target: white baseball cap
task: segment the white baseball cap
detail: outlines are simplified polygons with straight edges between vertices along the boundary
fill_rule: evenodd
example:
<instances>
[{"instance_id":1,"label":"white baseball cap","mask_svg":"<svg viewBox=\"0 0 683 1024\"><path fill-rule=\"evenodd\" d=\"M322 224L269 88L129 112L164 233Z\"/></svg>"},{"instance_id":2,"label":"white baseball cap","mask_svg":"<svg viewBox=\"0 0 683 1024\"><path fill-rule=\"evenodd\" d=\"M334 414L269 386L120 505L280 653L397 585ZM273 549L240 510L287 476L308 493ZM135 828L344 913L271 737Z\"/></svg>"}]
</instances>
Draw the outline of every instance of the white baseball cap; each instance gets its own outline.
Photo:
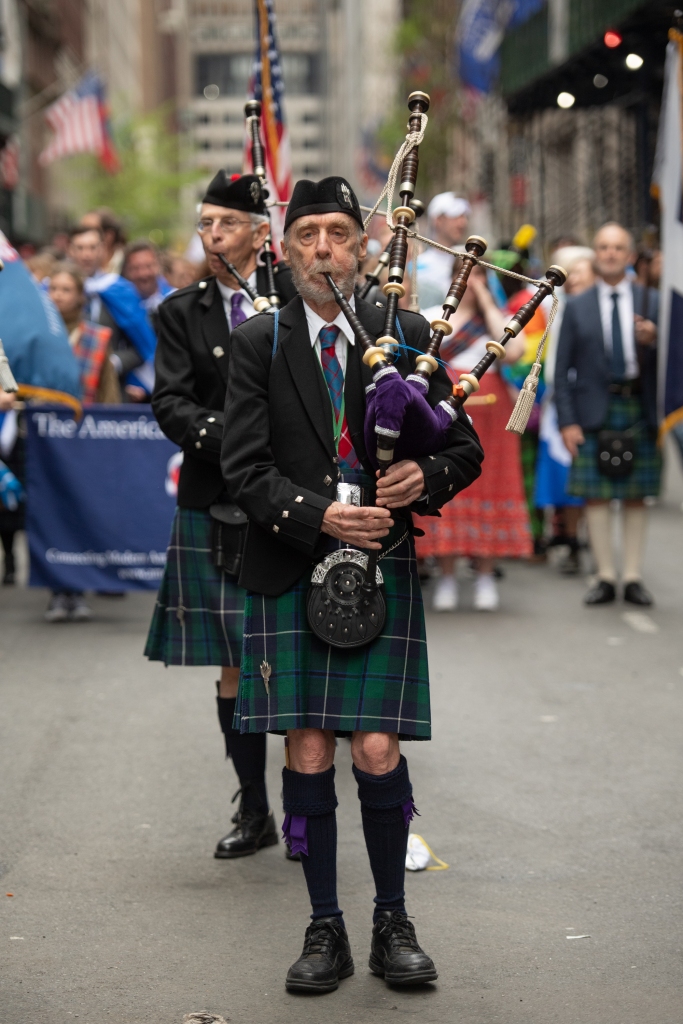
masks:
<instances>
[{"instance_id":1,"label":"white baseball cap","mask_svg":"<svg viewBox=\"0 0 683 1024\"><path fill-rule=\"evenodd\" d=\"M452 191L437 194L429 204L427 212L429 221L433 221L442 215L453 218L471 214L471 207L468 201L460 197L456 196Z\"/></svg>"}]
</instances>

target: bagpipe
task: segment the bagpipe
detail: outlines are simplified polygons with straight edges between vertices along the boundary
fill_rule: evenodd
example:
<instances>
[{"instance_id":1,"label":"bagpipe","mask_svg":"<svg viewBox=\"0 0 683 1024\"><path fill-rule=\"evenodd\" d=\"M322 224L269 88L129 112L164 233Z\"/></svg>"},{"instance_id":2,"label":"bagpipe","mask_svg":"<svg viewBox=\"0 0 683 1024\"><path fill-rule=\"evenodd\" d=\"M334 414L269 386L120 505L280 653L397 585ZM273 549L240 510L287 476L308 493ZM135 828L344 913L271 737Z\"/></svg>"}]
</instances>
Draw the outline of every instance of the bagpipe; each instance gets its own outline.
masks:
<instances>
[{"instance_id":1,"label":"bagpipe","mask_svg":"<svg viewBox=\"0 0 683 1024\"><path fill-rule=\"evenodd\" d=\"M272 235L270 230L264 242L260 258L266 270L266 296L261 295L223 254L218 253L219 259L237 281L240 287L251 299L256 312L274 312L280 307L281 301L276 289L274 272L275 254L272 243ZM267 181L264 150L261 138L261 103L257 100L249 100L245 106L246 128L251 145L251 153L253 174L259 178L263 199L267 200L269 196Z\"/></svg>"},{"instance_id":2,"label":"bagpipe","mask_svg":"<svg viewBox=\"0 0 683 1024\"><path fill-rule=\"evenodd\" d=\"M367 453L382 478L393 462L433 454L443 449L448 432L469 397L479 390L482 375L498 360L505 357L505 345L522 331L546 297L553 295L553 304L535 361L523 385L506 429L522 435L531 413L539 381L543 347L557 307L554 289L564 283L567 273L559 266L550 266L541 282L491 266L491 268L536 286L535 294L512 316L500 339L487 341L486 353L469 373L461 373L449 397L432 408L428 400L431 375L436 371L442 340L453 332L449 321L459 306L474 266L490 267L482 258L487 248L486 240L474 235L467 239L464 254L440 245L410 229L417 214L412 204L419 165L419 147L426 129L430 97L419 90L408 97L410 116L406 139L395 157L385 187L365 222L366 227L386 196L386 219L394 235L379 262L388 267L388 281L382 288L387 300L383 334L373 339L329 274L324 275L363 352L363 361L372 371L372 384L368 387L364 431ZM326 557L315 569L308 598L308 618L311 629L322 640L335 647L350 648L367 645L381 633L386 616L378 551L367 554L347 547ZM397 336L397 302L407 294L404 284L409 238L440 248L460 259L443 305L442 316L430 323L432 334L426 351L417 354L415 370L405 380L393 363L401 346ZM392 210L397 180L401 204ZM376 268L367 291L375 284L383 267Z\"/></svg>"}]
</instances>

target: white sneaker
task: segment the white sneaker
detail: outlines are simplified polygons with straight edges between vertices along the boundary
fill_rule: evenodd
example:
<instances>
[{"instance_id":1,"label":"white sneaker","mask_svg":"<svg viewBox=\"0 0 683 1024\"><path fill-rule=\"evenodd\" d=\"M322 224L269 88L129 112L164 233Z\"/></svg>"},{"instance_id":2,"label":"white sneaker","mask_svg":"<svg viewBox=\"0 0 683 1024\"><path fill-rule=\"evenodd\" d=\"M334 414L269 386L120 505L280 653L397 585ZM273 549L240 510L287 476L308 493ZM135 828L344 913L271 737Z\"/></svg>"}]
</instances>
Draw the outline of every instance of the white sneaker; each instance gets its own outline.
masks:
<instances>
[{"instance_id":1,"label":"white sneaker","mask_svg":"<svg viewBox=\"0 0 683 1024\"><path fill-rule=\"evenodd\" d=\"M69 612L69 599L67 595L62 593L52 595L47 609L43 616L47 622L61 622L67 620Z\"/></svg>"},{"instance_id":2,"label":"white sneaker","mask_svg":"<svg viewBox=\"0 0 683 1024\"><path fill-rule=\"evenodd\" d=\"M473 605L475 610L488 611L498 610L500 603L499 593L493 575L478 573L475 583Z\"/></svg>"},{"instance_id":3,"label":"white sneaker","mask_svg":"<svg viewBox=\"0 0 683 1024\"><path fill-rule=\"evenodd\" d=\"M443 575L437 579L433 593L432 604L433 610L441 612L452 611L456 609L458 605L458 586L456 578L452 575Z\"/></svg>"},{"instance_id":4,"label":"white sneaker","mask_svg":"<svg viewBox=\"0 0 683 1024\"><path fill-rule=\"evenodd\" d=\"M92 617L92 612L90 608L86 603L82 595L74 595L70 597L69 606L69 619L72 621L89 621Z\"/></svg>"}]
</instances>

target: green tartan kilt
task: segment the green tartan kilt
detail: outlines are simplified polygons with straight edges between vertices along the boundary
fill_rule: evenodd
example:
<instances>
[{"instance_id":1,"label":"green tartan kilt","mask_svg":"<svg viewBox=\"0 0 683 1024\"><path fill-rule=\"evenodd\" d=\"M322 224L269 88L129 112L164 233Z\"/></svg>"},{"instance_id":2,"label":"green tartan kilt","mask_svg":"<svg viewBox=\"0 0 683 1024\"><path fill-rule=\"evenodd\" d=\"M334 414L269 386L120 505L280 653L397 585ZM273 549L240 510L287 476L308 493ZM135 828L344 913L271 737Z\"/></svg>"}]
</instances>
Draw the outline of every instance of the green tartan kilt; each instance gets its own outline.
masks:
<instances>
[{"instance_id":1,"label":"green tartan kilt","mask_svg":"<svg viewBox=\"0 0 683 1024\"><path fill-rule=\"evenodd\" d=\"M282 732L298 728L320 728L334 730L337 735L347 735L356 730L399 734L399 739L431 739L428 667L423 603L412 536L407 538L380 560L388 615L382 635L366 647L346 651L334 648L315 637L308 625L306 606L311 574L309 570L290 590L276 598L246 592L244 635L240 681L234 726L242 732ZM260 667L264 662L272 668L267 691Z\"/></svg>"},{"instance_id":2,"label":"green tartan kilt","mask_svg":"<svg viewBox=\"0 0 683 1024\"><path fill-rule=\"evenodd\" d=\"M166 566L161 583L144 653L151 660L163 661L165 665L184 665L239 666L241 646L245 590L237 585L235 580L214 565L211 556L211 517L208 510L177 508L172 526Z\"/></svg>"},{"instance_id":3,"label":"green tartan kilt","mask_svg":"<svg viewBox=\"0 0 683 1024\"><path fill-rule=\"evenodd\" d=\"M645 413L641 399L637 396L627 397L612 394L609 400L607 417L603 429L622 431L640 424L634 435L635 455L633 469L629 476L618 479L612 479L602 475L598 468L598 432L585 432L585 443L579 447L579 454L572 464L568 484L568 493L578 497L597 500L637 500L659 494L662 460L656 441L645 424Z\"/></svg>"}]
</instances>

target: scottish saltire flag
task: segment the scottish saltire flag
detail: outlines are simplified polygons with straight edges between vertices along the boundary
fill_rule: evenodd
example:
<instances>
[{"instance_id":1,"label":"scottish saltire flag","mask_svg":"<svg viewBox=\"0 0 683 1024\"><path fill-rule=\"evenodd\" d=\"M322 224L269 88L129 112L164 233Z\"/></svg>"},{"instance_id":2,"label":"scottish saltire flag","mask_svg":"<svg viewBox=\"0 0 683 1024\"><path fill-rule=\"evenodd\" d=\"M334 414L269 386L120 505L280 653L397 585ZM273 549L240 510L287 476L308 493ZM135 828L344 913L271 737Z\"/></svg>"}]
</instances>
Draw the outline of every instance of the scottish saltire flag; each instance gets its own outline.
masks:
<instances>
[{"instance_id":1,"label":"scottish saltire flag","mask_svg":"<svg viewBox=\"0 0 683 1024\"><path fill-rule=\"evenodd\" d=\"M462 6L457 29L457 51L459 76L465 85L479 92L488 93L495 83L499 72L499 48L506 31L526 21L544 5L545 0L465 0Z\"/></svg>"},{"instance_id":2,"label":"scottish saltire flag","mask_svg":"<svg viewBox=\"0 0 683 1024\"><path fill-rule=\"evenodd\" d=\"M46 165L67 156L79 153L92 153L98 156L105 169L113 173L120 167L111 134L104 84L97 75L90 73L81 79L79 83L48 108L44 116L54 135L39 157L40 164Z\"/></svg>"},{"instance_id":3,"label":"scottish saltire flag","mask_svg":"<svg viewBox=\"0 0 683 1024\"><path fill-rule=\"evenodd\" d=\"M40 289L17 252L9 243L4 234L0 231L0 256L5 266L0 275L0 335L11 370L18 383L60 390L80 399L81 387L78 364L70 346L68 337L62 318L46 293Z\"/></svg>"},{"instance_id":4,"label":"scottish saltire flag","mask_svg":"<svg viewBox=\"0 0 683 1024\"><path fill-rule=\"evenodd\" d=\"M146 310L134 285L126 279L116 274L99 273L85 280L85 289L90 305L90 315L97 319L92 305L97 301L103 302L116 323L130 340L145 363L127 376L127 383L143 387L147 392L151 393L154 383L153 363L156 346L156 337Z\"/></svg>"},{"instance_id":5,"label":"scottish saltire flag","mask_svg":"<svg viewBox=\"0 0 683 1024\"><path fill-rule=\"evenodd\" d=\"M652 189L658 194L661 210L663 267L660 290L659 343L659 411L662 422L661 431L665 432L683 420L683 176L681 118L683 114L683 98L681 94L681 80L683 53L683 34L672 28L666 54L665 79Z\"/></svg>"},{"instance_id":6,"label":"scottish saltire flag","mask_svg":"<svg viewBox=\"0 0 683 1024\"><path fill-rule=\"evenodd\" d=\"M275 30L275 16L273 0L255 0L257 42L251 90L253 97L262 103L261 127L266 159L266 169L270 199L285 202L289 200L291 192L291 161L289 140L283 109L284 83ZM283 207L274 207L271 211L271 221L275 241L281 238L285 215ZM249 152L247 166L251 168L251 153Z\"/></svg>"}]
</instances>

